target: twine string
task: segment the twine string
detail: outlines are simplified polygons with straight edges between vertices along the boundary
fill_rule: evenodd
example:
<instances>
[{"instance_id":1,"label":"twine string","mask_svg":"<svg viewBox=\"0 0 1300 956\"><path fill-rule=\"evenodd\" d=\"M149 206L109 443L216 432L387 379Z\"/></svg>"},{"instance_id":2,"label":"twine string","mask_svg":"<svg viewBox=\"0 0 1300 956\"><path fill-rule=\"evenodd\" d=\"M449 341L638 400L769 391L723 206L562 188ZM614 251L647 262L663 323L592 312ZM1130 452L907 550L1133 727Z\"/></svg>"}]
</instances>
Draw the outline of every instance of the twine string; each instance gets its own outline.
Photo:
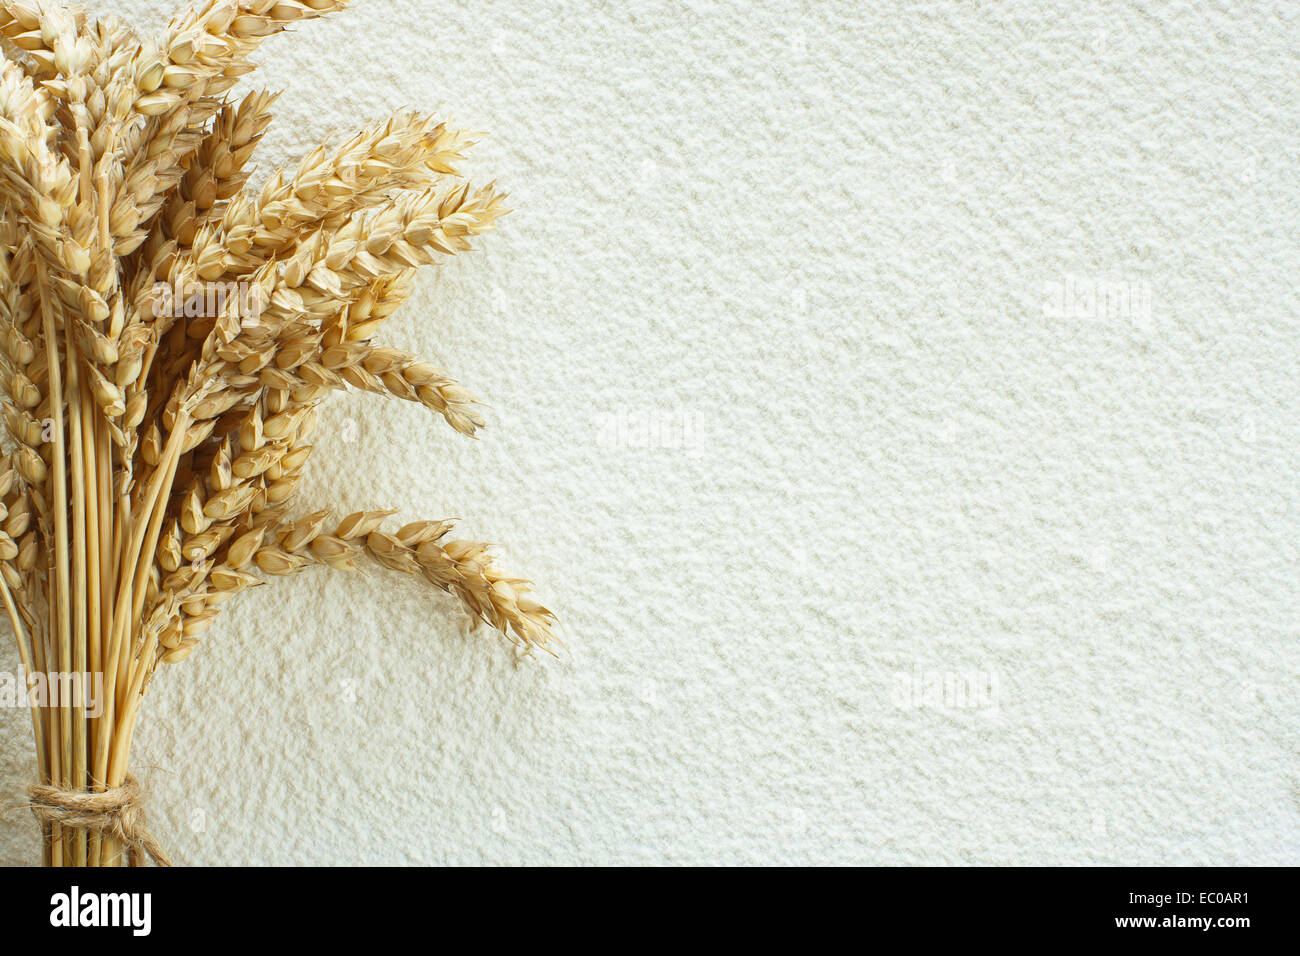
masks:
<instances>
[{"instance_id":1,"label":"twine string","mask_svg":"<svg viewBox=\"0 0 1300 956\"><path fill-rule=\"evenodd\" d=\"M164 850L147 830L145 814L140 802L140 787L134 776L128 774L121 786L100 792L69 790L45 784L31 785L28 790L32 812L43 825L58 824L64 827L105 832L115 837L130 850L134 861L147 854L158 866L167 867L172 865Z\"/></svg>"}]
</instances>

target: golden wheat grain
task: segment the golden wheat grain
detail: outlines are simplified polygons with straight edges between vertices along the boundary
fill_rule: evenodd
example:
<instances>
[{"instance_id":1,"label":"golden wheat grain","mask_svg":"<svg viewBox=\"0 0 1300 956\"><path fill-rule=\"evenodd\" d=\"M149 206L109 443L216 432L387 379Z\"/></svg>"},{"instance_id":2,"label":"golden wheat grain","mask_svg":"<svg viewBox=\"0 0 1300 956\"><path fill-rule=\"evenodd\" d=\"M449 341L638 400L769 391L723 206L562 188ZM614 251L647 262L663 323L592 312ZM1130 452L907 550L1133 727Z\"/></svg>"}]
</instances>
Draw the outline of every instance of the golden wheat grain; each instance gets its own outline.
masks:
<instances>
[{"instance_id":1,"label":"golden wheat grain","mask_svg":"<svg viewBox=\"0 0 1300 956\"><path fill-rule=\"evenodd\" d=\"M0 0L0 342L4 429L13 444L0 465L0 591L27 671L91 671L104 676L105 714L92 718L76 702L32 709L44 800L123 788L136 720L156 666L190 657L230 597L275 577L318 564L353 571L367 562L414 575L458 596L472 614L526 648L551 649L553 616L533 598L527 582L500 572L485 545L445 541L451 522L412 522L391 533L381 528L390 512L360 512L333 524L328 511L288 518L308 458L319 404L332 391L349 386L422 403L470 436L482 425L473 397L438 367L374 340L384 323L409 294L415 269L464 251L506 211L500 193L461 182L456 166L470 138L429 117L409 112L364 128L334 147L321 147L253 193L245 189L250 161L269 121L273 95L254 91L235 104L225 98L264 38L343 7L341 0L205 0L174 18L159 38L142 38L113 18L95 19L44 0ZM45 863L98 865L141 860L144 844L121 827L71 825L69 816L43 810ZM179 295L204 282L253 290L259 309L251 316L242 297L199 315L159 307L162 283Z\"/></svg>"}]
</instances>

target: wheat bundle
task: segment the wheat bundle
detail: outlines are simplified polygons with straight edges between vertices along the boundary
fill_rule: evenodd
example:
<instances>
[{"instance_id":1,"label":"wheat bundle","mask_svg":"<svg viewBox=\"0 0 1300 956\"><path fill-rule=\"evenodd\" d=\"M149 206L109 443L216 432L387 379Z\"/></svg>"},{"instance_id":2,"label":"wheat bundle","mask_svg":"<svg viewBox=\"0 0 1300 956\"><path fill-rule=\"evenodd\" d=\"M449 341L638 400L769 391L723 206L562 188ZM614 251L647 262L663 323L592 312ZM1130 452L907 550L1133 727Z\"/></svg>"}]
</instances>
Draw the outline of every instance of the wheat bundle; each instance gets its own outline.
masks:
<instances>
[{"instance_id":1,"label":"wheat bundle","mask_svg":"<svg viewBox=\"0 0 1300 956\"><path fill-rule=\"evenodd\" d=\"M49 865L116 865L166 857L144 827L128 762L141 702L158 667L190 656L227 599L268 579L321 564L350 571L368 562L423 577L526 650L551 645L553 617L532 595L529 583L499 571L485 544L451 540L449 521L415 521L385 532L392 511L294 514L294 491L310 453L317 406L332 390L354 388L422 403L464 435L483 426L473 397L436 366L373 341L385 320L408 296L415 269L464 251L507 210L494 187L471 188L455 169L469 138L426 116L405 113L364 129L335 147L322 146L254 191L246 188L251 157L269 123L274 96L256 91L234 101L228 96L262 39L345 6L345 0L206 0L173 19L159 39L140 39L122 23L35 0L0 0L4 68L0 80L0 336L7 442L0 466L0 590L27 676L41 782L31 791ZM102 680L103 708L88 708L86 694L52 692L70 675Z\"/></svg>"}]
</instances>

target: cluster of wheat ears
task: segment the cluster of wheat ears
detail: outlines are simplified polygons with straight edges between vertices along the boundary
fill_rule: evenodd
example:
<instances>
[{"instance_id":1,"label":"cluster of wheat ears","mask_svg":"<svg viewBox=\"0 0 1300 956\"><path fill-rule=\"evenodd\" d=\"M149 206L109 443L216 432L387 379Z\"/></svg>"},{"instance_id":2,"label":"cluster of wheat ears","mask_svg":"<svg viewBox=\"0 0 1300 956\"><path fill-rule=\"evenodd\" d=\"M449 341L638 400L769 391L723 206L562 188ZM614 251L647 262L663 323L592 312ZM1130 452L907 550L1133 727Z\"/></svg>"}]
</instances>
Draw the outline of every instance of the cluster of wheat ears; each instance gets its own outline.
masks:
<instances>
[{"instance_id":1,"label":"cluster of wheat ears","mask_svg":"<svg viewBox=\"0 0 1300 956\"><path fill-rule=\"evenodd\" d=\"M292 505L320 402L333 390L351 387L422 403L468 436L483 424L471 395L436 366L373 341L383 322L409 294L415 269L462 251L504 211L500 193L466 185L455 168L468 137L420 114L389 117L248 190L249 160L269 123L272 94L229 95L261 41L293 24L339 10L347 0L208 0L177 16L157 39L141 39L123 23L33 0L0 0L4 68L0 83L0 330L7 442L0 464L0 588L27 674L103 674L103 712L93 717L81 699L32 703L42 793L70 794L68 809L43 814L44 861L54 865L114 865L142 860L142 845L120 800L106 813L94 796L132 794L128 758L141 701L158 666L190 656L227 599L272 577L319 565L352 570L366 562L417 575L460 598L472 613L528 650L553 642L551 614L534 599L527 582L498 571L485 544L447 540L451 521L417 521L383 531L389 511L293 514Z\"/></svg>"}]
</instances>

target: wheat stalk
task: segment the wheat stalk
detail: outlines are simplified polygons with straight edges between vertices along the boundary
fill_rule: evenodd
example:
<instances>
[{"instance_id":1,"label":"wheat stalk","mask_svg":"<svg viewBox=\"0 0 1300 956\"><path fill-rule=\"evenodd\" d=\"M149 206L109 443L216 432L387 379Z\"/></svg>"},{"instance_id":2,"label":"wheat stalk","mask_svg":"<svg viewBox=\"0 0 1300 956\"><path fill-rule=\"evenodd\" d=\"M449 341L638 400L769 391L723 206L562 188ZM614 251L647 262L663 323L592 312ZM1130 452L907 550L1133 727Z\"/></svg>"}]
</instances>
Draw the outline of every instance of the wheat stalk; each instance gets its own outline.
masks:
<instances>
[{"instance_id":1,"label":"wheat stalk","mask_svg":"<svg viewBox=\"0 0 1300 956\"><path fill-rule=\"evenodd\" d=\"M500 571L487 545L447 539L452 521L413 521L386 532L387 511L360 511L335 522L327 511L291 515L319 405L333 391L349 387L420 403L471 437L484 425L474 397L439 367L375 340L384 323L408 296L416 269L464 251L507 210L494 186L471 188L456 169L472 136L419 113L404 113L364 127L335 146L322 146L249 192L249 163L270 121L275 95L257 90L233 102L229 90L252 69L249 56L266 37L344 7L342 0L204 0L173 19L159 38L139 38L124 24L40 0L0 0L0 364L6 444L0 468L0 592L27 675L91 673L104 680L105 710L94 716L77 699L33 700L44 862L54 865L114 865L161 852L141 826L127 763L143 696L158 666L187 659L230 597L270 579L317 566L353 571L368 564L413 575L458 597L469 612L527 651L552 649L554 616L534 598L530 583ZM194 289L224 292L192 309Z\"/></svg>"}]
</instances>

